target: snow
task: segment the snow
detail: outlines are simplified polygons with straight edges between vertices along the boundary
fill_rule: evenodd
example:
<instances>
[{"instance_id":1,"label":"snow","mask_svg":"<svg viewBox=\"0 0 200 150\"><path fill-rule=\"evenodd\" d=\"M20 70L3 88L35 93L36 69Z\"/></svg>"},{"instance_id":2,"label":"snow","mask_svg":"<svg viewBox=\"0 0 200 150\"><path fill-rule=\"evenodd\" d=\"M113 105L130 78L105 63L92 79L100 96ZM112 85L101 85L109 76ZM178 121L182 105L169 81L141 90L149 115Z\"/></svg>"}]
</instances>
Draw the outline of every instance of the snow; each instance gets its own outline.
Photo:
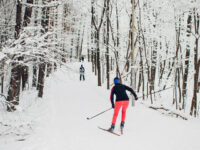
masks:
<instances>
[{"instance_id":1,"label":"snow","mask_svg":"<svg viewBox=\"0 0 200 150\"><path fill-rule=\"evenodd\" d=\"M5 55L2 53L0 53L0 62L4 57L5 59Z\"/></svg>"},{"instance_id":2,"label":"snow","mask_svg":"<svg viewBox=\"0 0 200 150\"><path fill-rule=\"evenodd\" d=\"M87 150L103 150L111 149L120 150L124 149L128 150L132 149L139 150L180 150L178 149L185 150L200 150L200 145L199 141L200 137L200 121L196 119L190 119L187 121L163 115L157 111L150 109L139 101L135 102L135 107L132 107L130 103L127 113L124 135L119 137L105 132L97 128L99 126L105 128L109 128L112 118L113 110L107 112L91 120L85 119L94 115L111 107L109 99L109 91L104 88L96 86L96 78L91 71L91 64L85 62L83 64L86 70L86 82L79 82L79 68L81 63L77 62L63 66L46 80L44 95L44 99L34 99L36 93L30 91L23 94L21 98L22 102L19 107L18 111L11 113L0 111L4 116L3 118L1 114L0 122L4 122L4 124L16 125L12 128L13 132L21 130L19 133L24 133L24 135L16 136L9 136L2 133L2 129L1 127L0 144L0 150L78 150L82 149ZM120 115L118 117L115 131L119 133ZM20 123L24 123L22 127L19 127ZM4 130L4 133L10 131ZM8 127L4 126L5 130Z\"/></svg>"}]
</instances>

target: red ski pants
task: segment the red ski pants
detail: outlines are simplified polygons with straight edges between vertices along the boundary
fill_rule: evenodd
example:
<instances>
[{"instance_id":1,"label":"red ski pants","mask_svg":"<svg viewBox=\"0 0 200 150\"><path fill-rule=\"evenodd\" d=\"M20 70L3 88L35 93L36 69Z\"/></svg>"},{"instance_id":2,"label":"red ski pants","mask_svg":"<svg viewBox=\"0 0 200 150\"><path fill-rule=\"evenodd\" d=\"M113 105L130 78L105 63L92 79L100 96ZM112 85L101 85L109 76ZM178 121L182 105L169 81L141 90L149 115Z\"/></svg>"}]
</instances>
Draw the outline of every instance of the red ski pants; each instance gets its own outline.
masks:
<instances>
[{"instance_id":1,"label":"red ski pants","mask_svg":"<svg viewBox=\"0 0 200 150\"><path fill-rule=\"evenodd\" d=\"M117 101L115 104L114 112L112 122L112 124L115 124L116 123L116 119L117 119L120 108L122 107L122 116L121 121L124 122L125 122L126 112L127 108L129 104L129 101Z\"/></svg>"}]
</instances>

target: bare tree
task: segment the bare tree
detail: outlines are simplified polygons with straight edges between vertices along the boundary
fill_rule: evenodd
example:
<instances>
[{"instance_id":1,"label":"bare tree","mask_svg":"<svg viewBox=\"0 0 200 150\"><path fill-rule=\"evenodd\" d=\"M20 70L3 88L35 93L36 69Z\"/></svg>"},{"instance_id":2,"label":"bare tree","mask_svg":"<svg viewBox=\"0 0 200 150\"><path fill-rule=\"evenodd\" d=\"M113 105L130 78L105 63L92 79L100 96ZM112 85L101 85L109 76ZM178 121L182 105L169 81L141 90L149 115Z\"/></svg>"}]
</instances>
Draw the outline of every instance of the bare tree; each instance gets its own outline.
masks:
<instances>
[{"instance_id":1,"label":"bare tree","mask_svg":"<svg viewBox=\"0 0 200 150\"><path fill-rule=\"evenodd\" d=\"M189 72L189 66L190 50L190 46L188 42L186 46L185 60L185 64L184 64L185 66L183 78L182 93L183 101L186 101L183 99L186 99L187 89L188 74ZM192 19L191 13L189 13L187 21L187 37L190 38L191 34L191 29L192 29L191 25Z\"/></svg>"},{"instance_id":2,"label":"bare tree","mask_svg":"<svg viewBox=\"0 0 200 150\"><path fill-rule=\"evenodd\" d=\"M131 66L132 66L131 71L131 83L134 89L135 89L136 85L136 81L135 83L136 79L134 66L135 64L135 57L134 59L135 55L135 49L134 45L135 39L135 0L130 1L132 2L132 56L131 54L132 59Z\"/></svg>"},{"instance_id":3,"label":"bare tree","mask_svg":"<svg viewBox=\"0 0 200 150\"><path fill-rule=\"evenodd\" d=\"M107 0L107 5L106 14L107 22L106 20L107 25L107 29L106 42L107 47L106 48L106 71L107 85L107 89L111 88L110 87L110 65L109 60L110 62L109 57L109 39L110 31L109 27L110 29L109 22L110 24L109 17L109 13L110 15L109 10L110 0Z\"/></svg>"},{"instance_id":4,"label":"bare tree","mask_svg":"<svg viewBox=\"0 0 200 150\"><path fill-rule=\"evenodd\" d=\"M43 96L44 82L45 76L46 64L47 64L43 58L41 58L45 56L42 56L40 59L39 69L38 78L37 90L39 91L38 93L38 97L42 97ZM48 32L49 22L49 8L47 7L43 7L42 10L42 18L41 22L42 28L41 33L44 34ZM44 6L46 4L50 1L48 0L44 0L42 1ZM44 38L47 40L48 37ZM42 48L46 48L48 47L44 47Z\"/></svg>"},{"instance_id":5,"label":"bare tree","mask_svg":"<svg viewBox=\"0 0 200 150\"><path fill-rule=\"evenodd\" d=\"M195 40L194 56L194 71L195 69L194 78L194 84L193 95L192 102L191 106L190 115L193 115L193 113L196 118L197 115L197 98L198 86L198 82L199 72L200 58L198 61L198 55L199 51L198 53L199 43L199 37L196 37ZM195 34L198 35L199 35L199 31L200 17L198 12L197 14L197 10L194 10L194 20Z\"/></svg>"},{"instance_id":6,"label":"bare tree","mask_svg":"<svg viewBox=\"0 0 200 150\"><path fill-rule=\"evenodd\" d=\"M24 66L26 65L22 66L22 70L21 74L22 78L22 90L24 90L26 85L28 81L28 70L29 70L28 66ZM27 27L30 22L30 21L32 14L32 7L27 7L25 8L24 19L23 26L26 27ZM29 4L33 4L33 0L27 0L28 5Z\"/></svg>"},{"instance_id":7,"label":"bare tree","mask_svg":"<svg viewBox=\"0 0 200 150\"><path fill-rule=\"evenodd\" d=\"M22 67L17 62L13 62L12 64L11 75L10 84L8 92L7 100L13 104L15 104L10 107L9 105L7 108L8 111L14 111L15 109L14 105L20 104L19 103L19 99L21 78L21 73ZM15 39L18 39L19 37L22 24L22 5L20 1L19 0L17 1L16 14L16 18L15 35ZM21 57L16 57L14 54L13 59L15 61L20 61L24 59Z\"/></svg>"},{"instance_id":8,"label":"bare tree","mask_svg":"<svg viewBox=\"0 0 200 150\"><path fill-rule=\"evenodd\" d=\"M104 13L105 15L106 4L106 0L104 0L104 5L102 11L100 21L98 26L97 23L98 22L96 16L95 18L94 9L94 0L92 0L92 23L96 31L96 39L97 49L96 54L97 70L98 82L98 86L101 86L101 72L100 57L100 33L101 27L103 23Z\"/></svg>"}]
</instances>

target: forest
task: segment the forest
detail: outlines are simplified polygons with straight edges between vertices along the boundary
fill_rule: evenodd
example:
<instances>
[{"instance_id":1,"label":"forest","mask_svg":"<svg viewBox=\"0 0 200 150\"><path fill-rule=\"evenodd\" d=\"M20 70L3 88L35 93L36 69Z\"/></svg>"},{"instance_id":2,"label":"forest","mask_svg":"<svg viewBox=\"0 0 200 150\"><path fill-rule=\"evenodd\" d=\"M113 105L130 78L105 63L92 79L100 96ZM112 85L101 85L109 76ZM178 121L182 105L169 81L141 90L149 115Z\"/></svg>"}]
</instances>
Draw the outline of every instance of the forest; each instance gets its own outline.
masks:
<instances>
[{"instance_id":1,"label":"forest","mask_svg":"<svg viewBox=\"0 0 200 150\"><path fill-rule=\"evenodd\" d=\"M82 2L77 0L64 1L60 0L0 0L1 11L0 26L0 56L1 65L0 69L1 83L1 94L6 98L1 101L7 105L7 111L15 111L15 105L20 104L20 94L24 91L34 88L38 91L38 97L42 97L45 79L48 76L59 67L78 59L83 55L91 62L93 71L97 78L97 86L101 86L105 83L107 89L110 89L112 77L117 76L123 81L134 87L135 90L143 95L142 99L151 103L167 103L171 107L197 117L199 112L199 104L198 96L200 84L200 80L199 69L200 65L199 48L199 4L198 0L164 1L157 0L127 1L121 0L117 1L113 0L94 0ZM151 94L158 90L164 90L169 87L173 88L173 94L171 93L168 100L162 101L162 94Z\"/></svg>"},{"instance_id":2,"label":"forest","mask_svg":"<svg viewBox=\"0 0 200 150\"><path fill-rule=\"evenodd\" d=\"M182 144L182 150L189 148L195 150L199 149L200 145L185 138L185 135L192 136L199 131L198 123L200 115L200 43L200 0L195 0L83 0L0 0L0 126L0 139L12 135L19 137L17 141L26 141L39 123L38 127L43 127L43 122L51 122L46 131L58 137L58 144L52 138L48 150L53 148L51 144L60 145L54 149L62 150L65 143L64 138L74 137L70 139L71 143L76 142L80 144L78 148L94 149L95 145L90 145L90 140L99 141L88 137L94 137L98 132L93 129L89 132L94 122L89 125L80 118L96 112L108 103L110 91L114 85L113 78L118 77L121 83L130 86L138 95L139 103L137 103L131 95L131 103L134 108L133 112L127 112L136 118L140 125L134 124L135 120L131 116L129 128L135 125L134 132L146 136L146 132L155 134L154 138L166 138L163 146L173 133L176 143L168 146L168 150L179 149ZM80 64L86 67L85 82L78 81ZM49 112L49 116L40 123L33 119L35 115L46 118L43 111ZM65 127L68 119L72 122L72 131L68 132ZM143 145L142 149L146 149L140 137L135 147ZM124 141L130 137L136 140L135 134L130 135L133 131L129 129L130 133ZM178 120L164 119L167 122L161 122L165 115ZM148 140L144 140L151 148L151 138L148 133ZM193 123L184 131L186 125L183 120ZM77 141L73 132L82 134ZM143 124L150 124L149 128L142 130ZM82 124L87 130L83 130L78 124ZM68 142L69 149L75 149L76 144L70 147ZM159 111L163 117L154 114ZM99 123L106 121L99 117ZM98 149L106 149L101 144ZM39 150L36 146L30 150ZM167 136L157 135L161 132ZM101 140L106 139L102 134ZM119 141L118 148L122 146ZM48 133L44 137L50 137ZM11 150L15 146L11 144ZM78 132L74 131L75 126ZM144 117L146 121L140 119ZM108 144L108 148L113 146ZM81 62L83 57L85 61ZM176 138L177 134L181 136ZM169 129L167 126L169 121Z\"/></svg>"}]
</instances>

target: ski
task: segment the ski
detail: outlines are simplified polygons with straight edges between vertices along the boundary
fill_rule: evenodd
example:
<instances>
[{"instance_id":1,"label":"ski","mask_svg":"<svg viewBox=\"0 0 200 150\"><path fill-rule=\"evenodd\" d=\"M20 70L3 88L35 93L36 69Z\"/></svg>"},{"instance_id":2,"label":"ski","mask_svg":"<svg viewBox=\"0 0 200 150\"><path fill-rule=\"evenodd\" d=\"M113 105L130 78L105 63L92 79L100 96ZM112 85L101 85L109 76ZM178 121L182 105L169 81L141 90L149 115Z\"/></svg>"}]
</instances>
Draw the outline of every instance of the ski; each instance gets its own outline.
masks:
<instances>
[{"instance_id":1,"label":"ski","mask_svg":"<svg viewBox=\"0 0 200 150\"><path fill-rule=\"evenodd\" d=\"M100 129L104 131L106 131L117 136L119 136L121 135L112 131L107 130L109 129L103 129L105 128L97 127Z\"/></svg>"}]
</instances>

